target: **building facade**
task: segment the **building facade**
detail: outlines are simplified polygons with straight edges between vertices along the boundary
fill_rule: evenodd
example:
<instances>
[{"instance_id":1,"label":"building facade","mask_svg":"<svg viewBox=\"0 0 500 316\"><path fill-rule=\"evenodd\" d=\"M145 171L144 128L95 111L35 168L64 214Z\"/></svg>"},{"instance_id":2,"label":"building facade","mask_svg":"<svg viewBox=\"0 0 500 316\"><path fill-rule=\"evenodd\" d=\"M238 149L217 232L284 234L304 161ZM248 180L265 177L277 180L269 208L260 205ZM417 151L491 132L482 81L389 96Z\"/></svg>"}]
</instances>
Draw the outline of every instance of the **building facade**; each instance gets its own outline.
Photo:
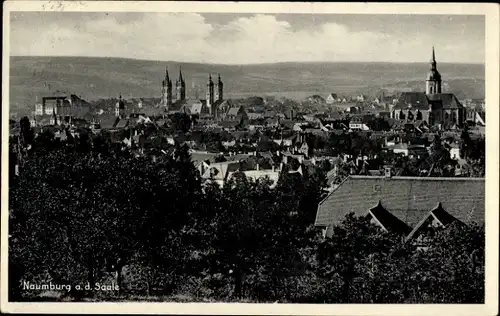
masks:
<instances>
[{"instance_id":1,"label":"building facade","mask_svg":"<svg viewBox=\"0 0 500 316\"><path fill-rule=\"evenodd\" d=\"M424 120L430 126L440 126L444 128L452 126L463 126L466 119L466 111L464 107L453 93L443 93L442 88L442 80L441 75L437 69L437 63L435 57L435 52L433 47L429 71L426 80L426 92L402 92L391 112L391 118L408 122Z\"/></svg>"}]
</instances>

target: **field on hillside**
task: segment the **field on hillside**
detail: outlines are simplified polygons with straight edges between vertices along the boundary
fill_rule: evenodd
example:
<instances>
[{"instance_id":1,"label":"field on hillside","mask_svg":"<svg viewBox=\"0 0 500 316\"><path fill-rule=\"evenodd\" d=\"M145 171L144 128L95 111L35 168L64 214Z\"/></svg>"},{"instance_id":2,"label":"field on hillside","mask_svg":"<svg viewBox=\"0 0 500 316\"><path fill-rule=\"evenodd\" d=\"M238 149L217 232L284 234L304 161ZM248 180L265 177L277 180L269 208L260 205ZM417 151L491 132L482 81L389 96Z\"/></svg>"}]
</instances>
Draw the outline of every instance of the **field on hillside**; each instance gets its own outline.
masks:
<instances>
[{"instance_id":1,"label":"field on hillside","mask_svg":"<svg viewBox=\"0 0 500 316\"><path fill-rule=\"evenodd\" d=\"M56 94L60 91L74 93L89 101L94 99L116 97L121 93L124 98L160 97L160 86L167 66L173 82L177 79L180 65L186 82L188 99L197 96L201 98L205 97L205 85L210 72L214 77L220 72L224 85L225 98L232 98L256 95L271 95L299 100L313 94L325 96L331 92L343 95L350 95L361 93L371 96L375 95L383 88L388 90L406 88L423 90L425 86L425 77L428 70L428 63L397 64L383 63L285 63L258 65L227 65L199 64L111 58L57 57L10 57L10 111L23 115L30 113L37 97ZM438 63L438 68L442 74L446 91L454 92L460 98L484 98L484 65L452 64Z\"/></svg>"}]
</instances>

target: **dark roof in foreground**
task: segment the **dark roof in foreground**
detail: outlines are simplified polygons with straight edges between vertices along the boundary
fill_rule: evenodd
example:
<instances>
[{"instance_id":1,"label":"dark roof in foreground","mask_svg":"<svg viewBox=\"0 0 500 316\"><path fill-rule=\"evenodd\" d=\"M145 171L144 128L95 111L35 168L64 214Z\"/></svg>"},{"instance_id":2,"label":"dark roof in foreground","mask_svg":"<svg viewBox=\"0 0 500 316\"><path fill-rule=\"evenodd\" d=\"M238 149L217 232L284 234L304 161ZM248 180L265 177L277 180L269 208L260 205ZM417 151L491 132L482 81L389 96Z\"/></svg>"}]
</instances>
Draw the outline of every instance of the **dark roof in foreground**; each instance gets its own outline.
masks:
<instances>
[{"instance_id":1,"label":"dark roof in foreground","mask_svg":"<svg viewBox=\"0 0 500 316\"><path fill-rule=\"evenodd\" d=\"M363 216L368 214L369 210L375 207L380 203L387 210L403 222L411 227L415 227L428 213L441 203L442 208L452 216L464 223L475 222L479 224L484 223L485 201L485 178L448 178L426 177L398 177L386 178L382 176L350 176L323 200L319 203L315 222L315 226L326 226L338 224L344 219L347 214L353 212L357 216Z\"/></svg>"}]
</instances>

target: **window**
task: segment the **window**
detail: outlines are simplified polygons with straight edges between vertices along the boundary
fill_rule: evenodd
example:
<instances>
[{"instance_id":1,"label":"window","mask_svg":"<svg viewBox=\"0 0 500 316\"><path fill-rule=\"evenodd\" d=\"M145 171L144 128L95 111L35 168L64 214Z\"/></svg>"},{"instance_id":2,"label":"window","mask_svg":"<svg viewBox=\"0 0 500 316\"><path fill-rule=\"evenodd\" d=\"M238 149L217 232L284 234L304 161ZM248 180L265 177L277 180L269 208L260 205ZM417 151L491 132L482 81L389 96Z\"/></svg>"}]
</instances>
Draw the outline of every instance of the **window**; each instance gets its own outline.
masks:
<instances>
[{"instance_id":1,"label":"window","mask_svg":"<svg viewBox=\"0 0 500 316\"><path fill-rule=\"evenodd\" d=\"M416 120L422 120L422 113L419 111L417 111L416 116Z\"/></svg>"},{"instance_id":2,"label":"window","mask_svg":"<svg viewBox=\"0 0 500 316\"><path fill-rule=\"evenodd\" d=\"M409 111L407 117L408 115L408 119L409 121L413 120L414 115L413 114L413 113Z\"/></svg>"},{"instance_id":3,"label":"window","mask_svg":"<svg viewBox=\"0 0 500 316\"><path fill-rule=\"evenodd\" d=\"M403 111L401 110L399 114L399 118L400 120L404 120L405 119L405 115Z\"/></svg>"},{"instance_id":4,"label":"window","mask_svg":"<svg viewBox=\"0 0 500 316\"><path fill-rule=\"evenodd\" d=\"M445 121L448 121L449 119L449 113L447 112L445 112Z\"/></svg>"}]
</instances>

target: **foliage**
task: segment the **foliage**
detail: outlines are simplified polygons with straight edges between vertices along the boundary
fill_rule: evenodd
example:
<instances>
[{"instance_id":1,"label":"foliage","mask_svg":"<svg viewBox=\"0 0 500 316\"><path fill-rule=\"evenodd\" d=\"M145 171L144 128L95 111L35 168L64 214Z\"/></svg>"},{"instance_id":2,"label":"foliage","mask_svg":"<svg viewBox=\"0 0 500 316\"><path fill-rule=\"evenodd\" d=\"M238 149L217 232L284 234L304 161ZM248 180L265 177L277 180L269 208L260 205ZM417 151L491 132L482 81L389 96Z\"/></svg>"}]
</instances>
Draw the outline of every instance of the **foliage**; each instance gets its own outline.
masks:
<instances>
[{"instance_id":1,"label":"foliage","mask_svg":"<svg viewBox=\"0 0 500 316\"><path fill-rule=\"evenodd\" d=\"M27 293L17 286L25 281L75 285L113 280L121 286L119 293L102 294L109 300L113 295L184 296L189 301L221 300L230 301L333 303L456 302L482 302L484 287L484 229L477 227L453 226L439 232L429 251L418 251L411 242L402 244L402 238L384 232L364 217L358 218L350 215L333 230L333 235L323 240L318 230L313 227L318 203L324 197L322 189L326 184L327 165L321 165L311 170L303 169L303 175L289 173L286 165L274 189L267 180L251 181L238 171L222 188L214 182L203 183L192 163L187 146L174 146L172 154L159 155L154 162L147 155L136 157L129 149L107 142L105 137L66 133L66 140L56 140L52 132L47 131L37 136L16 180L9 184L9 264L10 300L25 300ZM83 296L98 297L95 291L71 291L68 295L77 300Z\"/></svg>"}]
</instances>

